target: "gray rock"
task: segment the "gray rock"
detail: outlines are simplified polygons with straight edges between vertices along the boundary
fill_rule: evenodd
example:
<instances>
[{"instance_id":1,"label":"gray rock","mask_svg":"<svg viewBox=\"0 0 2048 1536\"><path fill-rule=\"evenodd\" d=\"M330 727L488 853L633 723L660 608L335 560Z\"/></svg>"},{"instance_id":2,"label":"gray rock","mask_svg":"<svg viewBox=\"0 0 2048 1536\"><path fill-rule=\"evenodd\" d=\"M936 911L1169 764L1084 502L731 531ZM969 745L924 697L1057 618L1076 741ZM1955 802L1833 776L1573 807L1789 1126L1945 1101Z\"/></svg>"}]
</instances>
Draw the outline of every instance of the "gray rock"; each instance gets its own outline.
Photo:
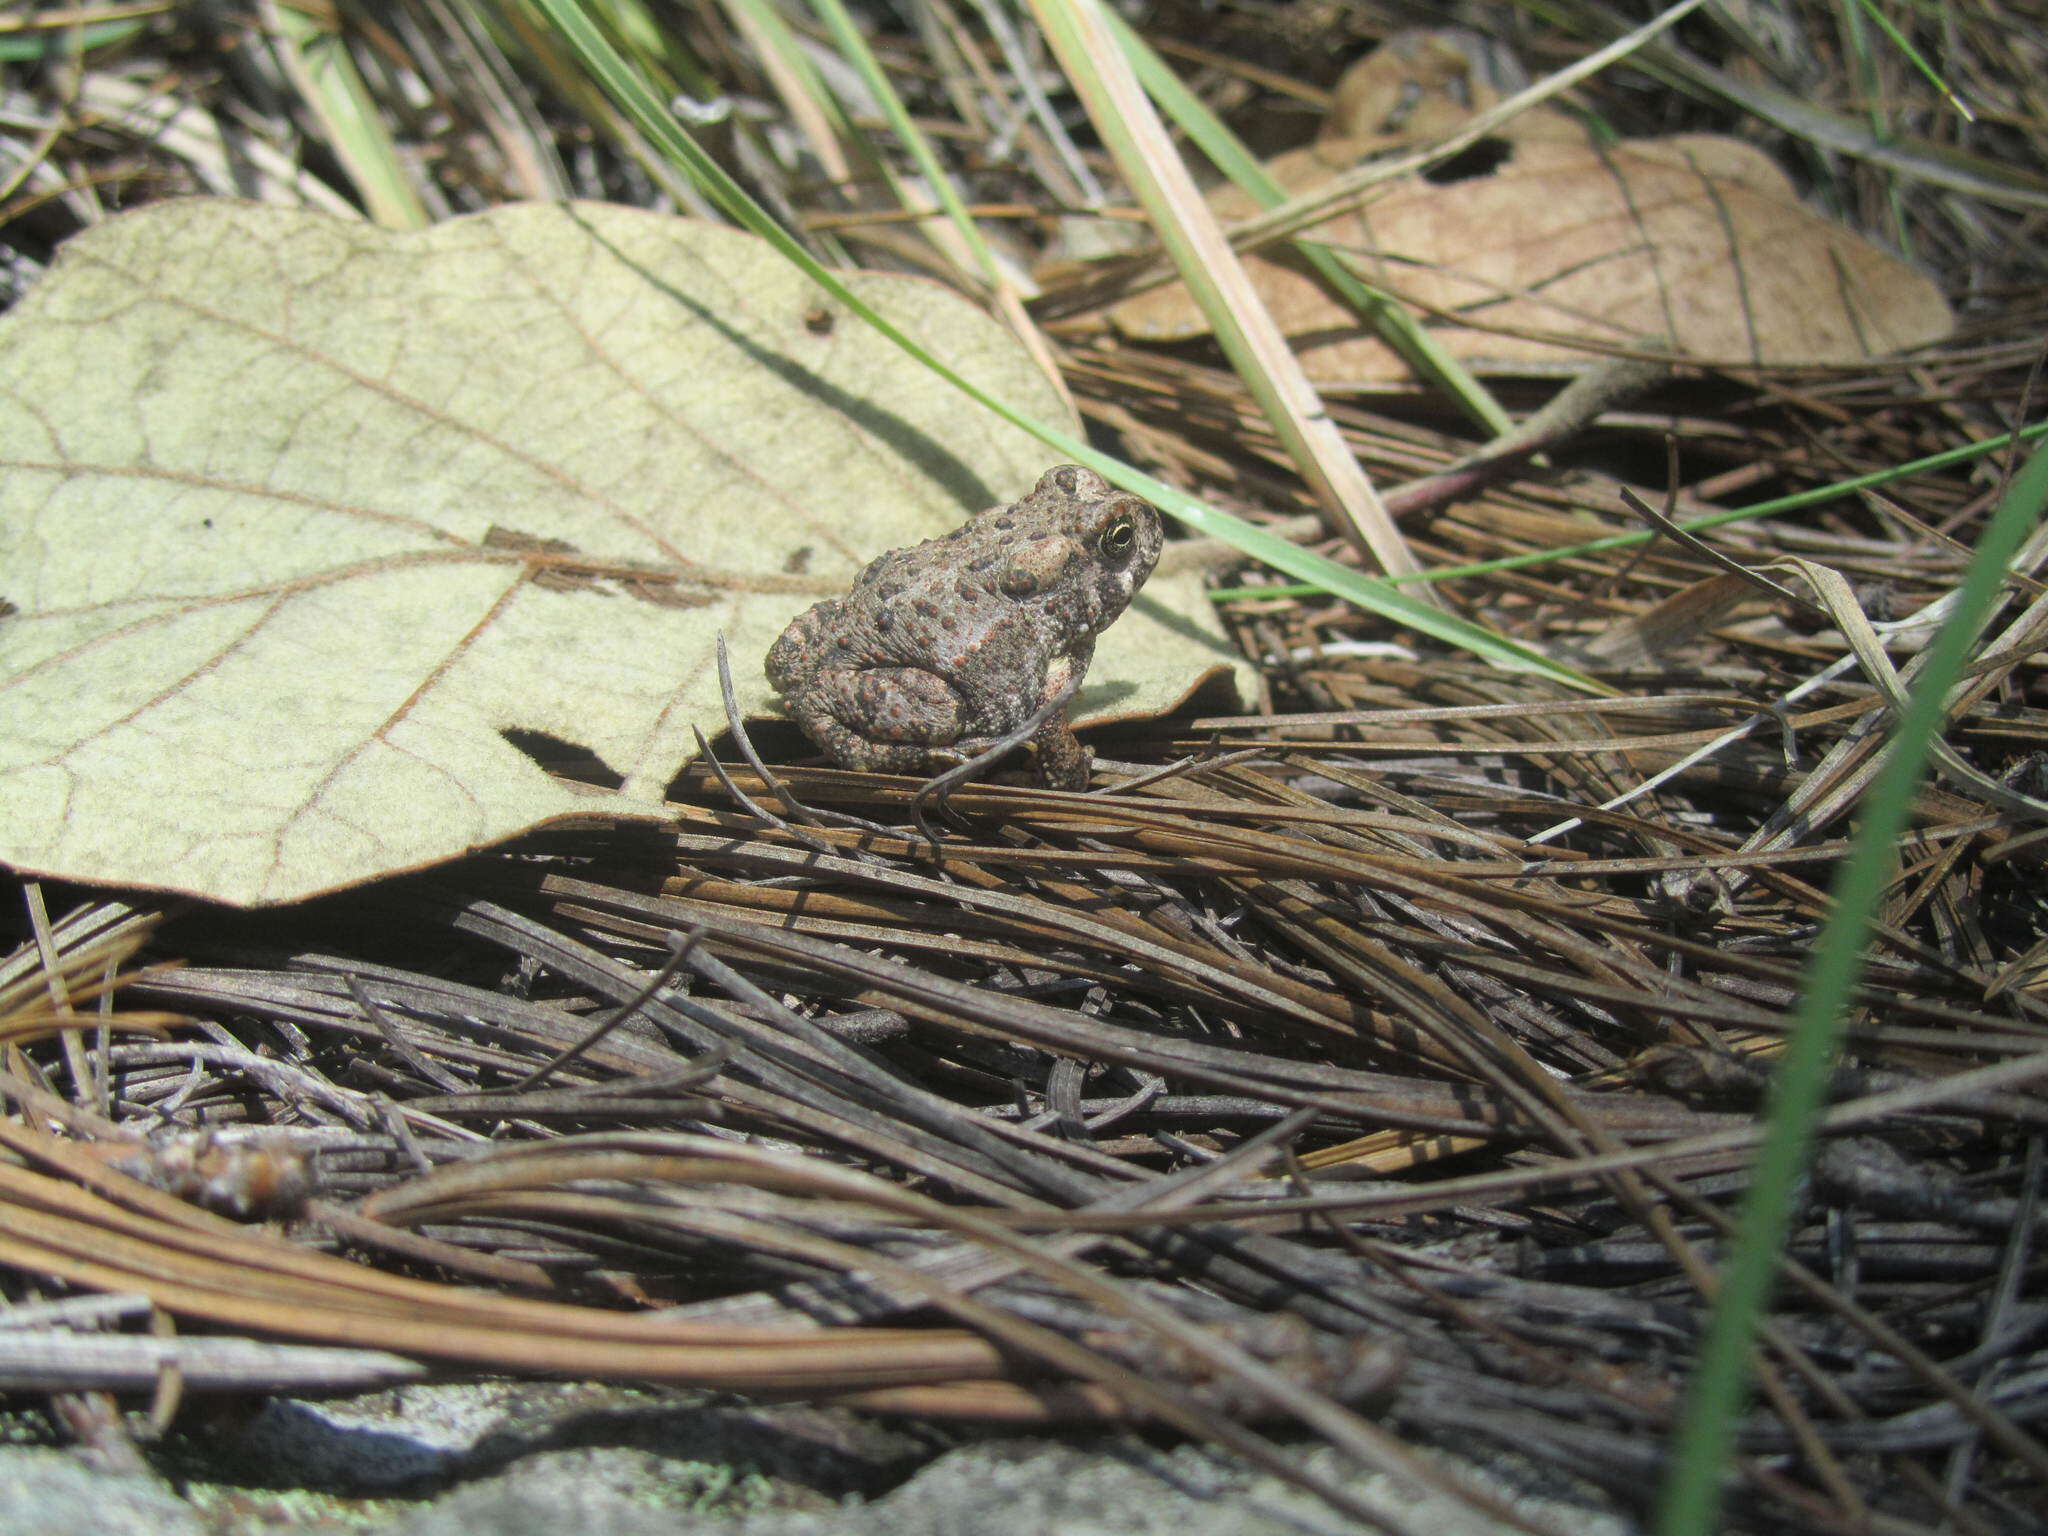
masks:
<instances>
[{"instance_id":1,"label":"gray rock","mask_svg":"<svg viewBox=\"0 0 2048 1536\"><path fill-rule=\"evenodd\" d=\"M0 1532L8 1536L187 1536L207 1536L192 1510L161 1482L149 1477L111 1474L93 1469L73 1453L41 1448L0 1448Z\"/></svg>"},{"instance_id":2,"label":"gray rock","mask_svg":"<svg viewBox=\"0 0 2048 1536\"><path fill-rule=\"evenodd\" d=\"M943 1455L898 1489L870 1503L851 1498L830 1509L746 1511L748 1498L696 1486L663 1489L614 1462L525 1462L500 1477L450 1493L397 1528L398 1536L787 1536L979 1536L996 1529L1008 1536L1351 1536L1358 1528L1308 1494L1189 1445L1165 1453L1132 1441L1091 1448L1039 1440L966 1446ZM1396 1530L1439 1536L1501 1536L1507 1528L1440 1494L1409 1491L1376 1474L1343 1473L1334 1455L1318 1450L1304 1459L1385 1513ZM1455 1472L1532 1517L1578 1536L1629 1536L1635 1528L1620 1517L1524 1491L1460 1465Z\"/></svg>"},{"instance_id":3,"label":"gray rock","mask_svg":"<svg viewBox=\"0 0 2048 1536\"><path fill-rule=\"evenodd\" d=\"M757 1472L740 1473L717 1462L686 1462L648 1452L605 1447L540 1452L523 1457L500 1475L452 1490L394 1528L394 1536L653 1536L674 1536L697 1531L735 1536L735 1515L781 1496L774 1484Z\"/></svg>"},{"instance_id":4,"label":"gray rock","mask_svg":"<svg viewBox=\"0 0 2048 1536\"><path fill-rule=\"evenodd\" d=\"M827 1504L843 1493L891 1487L935 1449L929 1436L897 1430L843 1411L791 1405L748 1407L710 1394L587 1383L485 1381L407 1387L322 1401L271 1399L231 1440L214 1442L215 1471L222 1480L242 1479L268 1487L304 1486L357 1496L420 1495L454 1482L482 1479L548 1453L579 1449L631 1451L673 1465L670 1482L690 1482L705 1465L725 1468L729 1485L753 1473Z\"/></svg>"},{"instance_id":5,"label":"gray rock","mask_svg":"<svg viewBox=\"0 0 2048 1536\"><path fill-rule=\"evenodd\" d=\"M322 1402L269 1400L237 1428L230 1413L195 1417L175 1442L149 1451L153 1463L175 1467L184 1502L154 1480L95 1471L74 1454L45 1449L0 1449L0 1536L675 1536L1072 1536L1339 1536L1359 1529L1311 1495L1193 1444L1164 1450L1135 1436L978 1439L962 1445L959 1433L897 1426L832 1408L744 1404L718 1394L564 1382L480 1382L408 1387ZM1484 1490L1542 1527L1576 1536L1634 1536L1638 1525L1532 1457L1490 1456L1484 1466L1422 1451L1452 1479ZM1301 1463L1383 1512L1390 1530L1421 1536L1504 1536L1506 1528L1454 1500L1349 1467L1329 1449L1301 1449Z\"/></svg>"}]
</instances>

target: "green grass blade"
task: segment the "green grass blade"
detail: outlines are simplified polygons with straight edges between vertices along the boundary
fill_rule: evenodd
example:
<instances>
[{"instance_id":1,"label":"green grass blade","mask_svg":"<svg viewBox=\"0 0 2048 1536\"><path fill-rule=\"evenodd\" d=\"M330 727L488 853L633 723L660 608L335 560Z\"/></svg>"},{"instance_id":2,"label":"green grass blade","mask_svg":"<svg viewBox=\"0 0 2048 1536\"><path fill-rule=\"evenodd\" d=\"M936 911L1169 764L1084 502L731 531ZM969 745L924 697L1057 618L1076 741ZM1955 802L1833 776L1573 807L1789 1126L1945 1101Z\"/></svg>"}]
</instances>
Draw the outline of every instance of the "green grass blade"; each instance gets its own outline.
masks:
<instances>
[{"instance_id":1,"label":"green grass blade","mask_svg":"<svg viewBox=\"0 0 2048 1536\"><path fill-rule=\"evenodd\" d=\"M1055 56L1131 192L1145 211L1154 235L1205 318L1214 341L1326 515L1388 573L1414 573L1421 569L1404 536L1382 504L1345 439L1194 182L1178 149L1110 33L1102 0L1029 0Z\"/></svg>"},{"instance_id":2,"label":"green grass blade","mask_svg":"<svg viewBox=\"0 0 2048 1536\"><path fill-rule=\"evenodd\" d=\"M1680 522L1676 525L1688 531L1704 531L1731 523L1773 516L1832 501L1856 492L2006 450L2016 443L2030 444L2048 433L2048 421L2041 421L2017 431L1962 445L1919 459L1739 509ZM1569 545L1463 565L1434 568L1418 579L1437 581L1477 576L1648 543L1661 535L1654 529L1642 529ZM1276 595L1272 588L1258 589L1258 595Z\"/></svg>"},{"instance_id":3,"label":"green grass blade","mask_svg":"<svg viewBox=\"0 0 2048 1536\"><path fill-rule=\"evenodd\" d=\"M813 10L825 24L844 59L853 66L881 108L896 138L910 156L987 284L993 289L1001 280L995 257L924 134L920 131L841 0L809 0Z\"/></svg>"},{"instance_id":4,"label":"green grass blade","mask_svg":"<svg viewBox=\"0 0 2048 1536\"><path fill-rule=\"evenodd\" d=\"M1732 70L1717 68L1676 45L1658 41L1641 49L1635 66L1669 88L1704 97L1713 97L1823 151L1847 155L1932 186L2006 207L2048 208L2048 177L2035 170L1997 160L1934 139L1901 133L1879 134L1854 117ZM1581 30L1562 12L1556 19L1568 30Z\"/></svg>"},{"instance_id":5,"label":"green grass blade","mask_svg":"<svg viewBox=\"0 0 2048 1536\"><path fill-rule=\"evenodd\" d=\"M1943 722L1945 704L2017 550L2048 504L2048 449L2037 449L2001 501L1966 572L1955 608L1932 642L1863 808L1863 824L1833 886L1832 910L1809 965L1795 1021L1774 1080L1769 1119L1691 1387L1660 1508L1658 1536L1706 1536L1715 1529L1725 1471L1747 1387L1751 1346L1787 1234L1793 1191L1803 1169L1850 995L1863 971L1864 940L1909 817L1912 798Z\"/></svg>"},{"instance_id":6,"label":"green grass blade","mask_svg":"<svg viewBox=\"0 0 2048 1536\"><path fill-rule=\"evenodd\" d=\"M865 303L761 208L681 126L592 23L577 0L535 0L593 76L645 136L684 169L735 222L759 236L856 317L977 402L1071 460L1087 465L1203 534L1223 539L1273 567L1505 668L1537 672L1574 689L1598 694L1607 691L1594 681L1536 651L1425 604L1390 586L1206 505L1094 449L1069 431L1036 421L978 388Z\"/></svg>"},{"instance_id":7,"label":"green grass blade","mask_svg":"<svg viewBox=\"0 0 2048 1536\"><path fill-rule=\"evenodd\" d=\"M424 228L432 221L388 134L385 115L375 103L347 51L344 39L310 14L291 4L279 3L266 8L283 64L316 118L374 222L386 228Z\"/></svg>"},{"instance_id":8,"label":"green grass blade","mask_svg":"<svg viewBox=\"0 0 2048 1536\"><path fill-rule=\"evenodd\" d=\"M1883 32L1900 52L1966 121L1975 122L1975 115L1935 68L1928 62L1890 18L1871 0L1852 0L1852 4Z\"/></svg>"},{"instance_id":9,"label":"green grass blade","mask_svg":"<svg viewBox=\"0 0 2048 1536\"><path fill-rule=\"evenodd\" d=\"M0 63L38 62L48 58L75 58L95 50L125 41L142 33L148 24L141 20L119 20L54 28L44 28L0 33Z\"/></svg>"},{"instance_id":10,"label":"green grass blade","mask_svg":"<svg viewBox=\"0 0 2048 1536\"><path fill-rule=\"evenodd\" d=\"M757 46L771 50L775 61L790 74L842 138L851 141L856 135L851 121L824 80L813 58L801 47L796 34L773 0L727 0L728 7L755 30Z\"/></svg>"},{"instance_id":11,"label":"green grass blade","mask_svg":"<svg viewBox=\"0 0 2048 1536\"><path fill-rule=\"evenodd\" d=\"M1511 431L1514 422L1488 391L1401 303L1362 281L1346 264L1346 256L1319 242L1297 238L1294 245L1326 285L1372 325L1378 335L1422 376L1449 394L1472 420L1496 437ZM1105 9L1106 20L1147 92L1225 176L1268 209L1282 205L1288 194L1165 62L1115 11Z\"/></svg>"}]
</instances>

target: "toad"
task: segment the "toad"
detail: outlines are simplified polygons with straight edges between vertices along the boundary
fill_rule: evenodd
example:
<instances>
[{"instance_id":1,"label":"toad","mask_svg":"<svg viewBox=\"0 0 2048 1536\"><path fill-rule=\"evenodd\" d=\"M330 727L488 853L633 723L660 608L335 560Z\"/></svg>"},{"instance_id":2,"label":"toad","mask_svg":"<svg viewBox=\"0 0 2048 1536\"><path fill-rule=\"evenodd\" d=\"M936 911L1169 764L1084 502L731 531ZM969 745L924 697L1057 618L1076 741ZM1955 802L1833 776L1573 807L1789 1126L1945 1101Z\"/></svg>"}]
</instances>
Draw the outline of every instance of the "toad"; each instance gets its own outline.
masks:
<instances>
[{"instance_id":1,"label":"toad","mask_svg":"<svg viewBox=\"0 0 2048 1536\"><path fill-rule=\"evenodd\" d=\"M1070 464L1049 469L1022 500L982 512L948 535L879 556L858 575L846 596L818 603L791 623L768 653L765 671L806 733L835 763L860 770L933 773L966 761L1022 728L1035 714L1072 695L1092 658L1096 637L1121 615L1160 557L1163 536L1155 509L1084 467ZM1074 736L1063 701L1029 738L1041 783L1066 790L1087 787L1093 756Z\"/></svg>"}]
</instances>

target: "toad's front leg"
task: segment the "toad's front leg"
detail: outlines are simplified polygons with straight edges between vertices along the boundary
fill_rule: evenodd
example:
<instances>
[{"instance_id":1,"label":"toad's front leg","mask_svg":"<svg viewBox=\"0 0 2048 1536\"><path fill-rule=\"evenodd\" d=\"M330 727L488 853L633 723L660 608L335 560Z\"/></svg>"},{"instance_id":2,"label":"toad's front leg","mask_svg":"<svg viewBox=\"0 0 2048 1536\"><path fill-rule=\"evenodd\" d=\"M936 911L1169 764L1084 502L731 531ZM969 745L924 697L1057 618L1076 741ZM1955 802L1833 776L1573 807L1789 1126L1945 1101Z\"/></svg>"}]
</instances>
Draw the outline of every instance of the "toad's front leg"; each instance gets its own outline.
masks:
<instances>
[{"instance_id":1,"label":"toad's front leg","mask_svg":"<svg viewBox=\"0 0 2048 1536\"><path fill-rule=\"evenodd\" d=\"M1036 756L1038 779L1048 788L1079 791L1087 789L1092 776L1093 752L1075 736L1063 706L1030 740Z\"/></svg>"}]
</instances>

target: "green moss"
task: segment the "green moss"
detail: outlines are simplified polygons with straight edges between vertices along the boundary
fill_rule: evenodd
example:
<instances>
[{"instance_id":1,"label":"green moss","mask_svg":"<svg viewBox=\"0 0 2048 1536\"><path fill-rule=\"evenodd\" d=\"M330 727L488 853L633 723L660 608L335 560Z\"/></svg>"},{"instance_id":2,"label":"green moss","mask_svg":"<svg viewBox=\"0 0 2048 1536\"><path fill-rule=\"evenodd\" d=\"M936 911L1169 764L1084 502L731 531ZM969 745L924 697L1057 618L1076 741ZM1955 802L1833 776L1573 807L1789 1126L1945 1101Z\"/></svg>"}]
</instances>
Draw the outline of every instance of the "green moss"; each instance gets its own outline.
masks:
<instances>
[{"instance_id":1,"label":"green moss","mask_svg":"<svg viewBox=\"0 0 2048 1536\"><path fill-rule=\"evenodd\" d=\"M254 1536L284 1527L300 1527L317 1524L369 1531L385 1529L418 1506L414 1501L389 1498L356 1498L306 1490L256 1490L215 1483L191 1483L180 1491L193 1510L222 1536Z\"/></svg>"}]
</instances>

